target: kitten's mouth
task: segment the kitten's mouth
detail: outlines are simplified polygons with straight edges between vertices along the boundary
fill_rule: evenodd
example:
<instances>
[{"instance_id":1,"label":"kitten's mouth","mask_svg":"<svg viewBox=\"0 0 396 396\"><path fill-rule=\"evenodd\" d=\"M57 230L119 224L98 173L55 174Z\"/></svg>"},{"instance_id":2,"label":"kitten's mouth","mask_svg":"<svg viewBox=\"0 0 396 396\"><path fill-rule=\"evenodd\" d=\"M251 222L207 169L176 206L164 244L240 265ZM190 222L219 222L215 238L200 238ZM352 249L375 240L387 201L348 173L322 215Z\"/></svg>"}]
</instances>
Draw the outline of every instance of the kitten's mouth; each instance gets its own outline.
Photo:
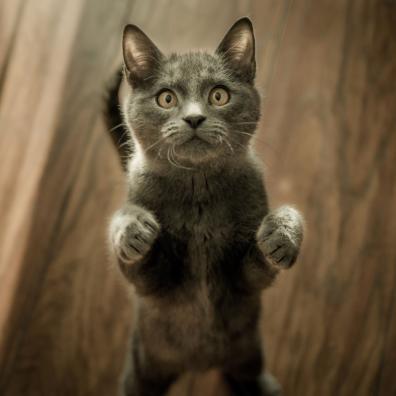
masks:
<instances>
[{"instance_id":1,"label":"kitten's mouth","mask_svg":"<svg viewBox=\"0 0 396 396\"><path fill-rule=\"evenodd\" d=\"M222 153L220 148L222 142L218 135L214 131L208 130L190 130L181 131L177 138L170 142L169 142L172 155L175 161L178 161L186 166L203 162L217 158Z\"/></svg>"},{"instance_id":2,"label":"kitten's mouth","mask_svg":"<svg viewBox=\"0 0 396 396\"><path fill-rule=\"evenodd\" d=\"M182 147L193 146L197 148L206 147L211 144L207 140L195 133L190 137L187 138L183 141L178 144L178 146Z\"/></svg>"},{"instance_id":3,"label":"kitten's mouth","mask_svg":"<svg viewBox=\"0 0 396 396\"><path fill-rule=\"evenodd\" d=\"M195 135L187 141L187 143L191 142L192 143L200 143L198 142L209 143L206 140L201 137L197 135Z\"/></svg>"},{"instance_id":4,"label":"kitten's mouth","mask_svg":"<svg viewBox=\"0 0 396 396\"><path fill-rule=\"evenodd\" d=\"M184 145L189 144L193 144L198 145L198 147L204 146L202 147L212 146L218 144L218 141L212 137L208 136L204 133L199 133L201 132L197 131L190 137L181 144Z\"/></svg>"},{"instance_id":5,"label":"kitten's mouth","mask_svg":"<svg viewBox=\"0 0 396 396\"><path fill-rule=\"evenodd\" d=\"M184 161L185 159L189 163L194 163L201 162L207 160L211 158L217 157L216 142L209 140L209 137L200 135L199 133L195 132L189 136L185 136L183 140L174 146L173 151L173 155L179 160Z\"/></svg>"}]
</instances>

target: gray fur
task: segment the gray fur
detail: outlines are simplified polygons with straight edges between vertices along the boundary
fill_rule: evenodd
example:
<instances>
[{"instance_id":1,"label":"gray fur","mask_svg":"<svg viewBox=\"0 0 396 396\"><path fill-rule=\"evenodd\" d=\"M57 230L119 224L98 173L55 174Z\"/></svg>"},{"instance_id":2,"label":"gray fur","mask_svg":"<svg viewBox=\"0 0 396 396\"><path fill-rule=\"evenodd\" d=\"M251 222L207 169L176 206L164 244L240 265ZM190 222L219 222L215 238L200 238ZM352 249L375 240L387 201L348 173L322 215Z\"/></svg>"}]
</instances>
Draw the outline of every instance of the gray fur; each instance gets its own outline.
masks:
<instances>
[{"instance_id":1,"label":"gray fur","mask_svg":"<svg viewBox=\"0 0 396 396\"><path fill-rule=\"evenodd\" d=\"M234 393L249 391L252 395L277 394L271 376L261 376L263 362L258 327L261 291L272 283L280 269L290 267L297 257L302 238L302 217L295 209L285 207L269 212L260 164L250 145L260 114L259 96L254 86L254 38L250 23L246 18L237 22L226 36L215 54L199 53L164 56L138 28L129 25L124 36L124 54L127 78L133 88L124 106L124 117L133 138L135 150L129 164L127 202L113 217L110 228L110 245L122 272L137 292L135 326L122 395L160 395L177 376L186 370L204 370L214 367L221 368ZM208 96L211 89L219 84L230 90L231 100L225 107L216 108L208 103ZM166 110L157 105L156 94L164 88L174 90L180 100L176 108ZM192 114L207 118L196 130L192 128L182 119ZM234 50L227 53L227 44Z\"/></svg>"}]
</instances>

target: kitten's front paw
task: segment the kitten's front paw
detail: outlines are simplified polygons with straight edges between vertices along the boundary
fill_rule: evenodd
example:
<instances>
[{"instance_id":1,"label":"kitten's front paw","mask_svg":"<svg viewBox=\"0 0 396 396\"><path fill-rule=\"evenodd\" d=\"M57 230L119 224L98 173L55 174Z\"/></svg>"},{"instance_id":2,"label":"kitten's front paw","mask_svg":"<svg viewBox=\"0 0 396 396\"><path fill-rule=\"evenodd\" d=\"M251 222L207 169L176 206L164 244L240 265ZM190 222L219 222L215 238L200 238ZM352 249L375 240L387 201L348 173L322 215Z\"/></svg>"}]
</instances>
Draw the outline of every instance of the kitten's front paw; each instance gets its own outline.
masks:
<instances>
[{"instance_id":1,"label":"kitten's front paw","mask_svg":"<svg viewBox=\"0 0 396 396\"><path fill-rule=\"evenodd\" d=\"M149 211L137 207L133 210L126 213L122 211L117 212L112 219L110 229L110 239L113 251L118 259L124 264L130 265L141 259L150 249L159 233L160 227L153 215Z\"/></svg>"},{"instance_id":2,"label":"kitten's front paw","mask_svg":"<svg viewBox=\"0 0 396 396\"><path fill-rule=\"evenodd\" d=\"M287 206L283 206L267 215L263 220L256 235L258 245L266 259L274 266L284 269L292 266L297 258L303 237L303 219L299 212L294 208Z\"/></svg>"}]
</instances>

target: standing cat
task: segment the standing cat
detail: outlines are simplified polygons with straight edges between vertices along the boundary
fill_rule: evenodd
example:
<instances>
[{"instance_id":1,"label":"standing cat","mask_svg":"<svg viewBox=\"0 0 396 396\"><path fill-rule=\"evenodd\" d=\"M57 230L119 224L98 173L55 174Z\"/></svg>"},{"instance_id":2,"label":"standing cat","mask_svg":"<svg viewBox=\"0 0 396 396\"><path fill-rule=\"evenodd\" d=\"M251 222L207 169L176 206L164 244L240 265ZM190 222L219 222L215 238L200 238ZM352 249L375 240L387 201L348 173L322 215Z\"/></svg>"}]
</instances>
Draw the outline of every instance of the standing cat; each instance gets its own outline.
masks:
<instances>
[{"instance_id":1,"label":"standing cat","mask_svg":"<svg viewBox=\"0 0 396 396\"><path fill-rule=\"evenodd\" d=\"M125 204L112 218L109 235L111 249L123 274L135 288L135 324L121 394L129 396L161 395L178 376L187 370L204 370L214 367L220 368L234 395L279 395L278 384L264 370L258 326L260 310L260 292L272 283L279 271L290 267L297 258L303 234L302 217L295 209L287 206L269 212L260 164L254 154L250 142L260 116L260 99L254 86L255 68L255 45L252 25L248 18L242 18L231 27L214 54L198 53L165 56L139 28L130 24L124 29L123 46L126 79L131 88L123 109L123 117L132 138L133 154L128 164L128 194Z\"/></svg>"}]
</instances>

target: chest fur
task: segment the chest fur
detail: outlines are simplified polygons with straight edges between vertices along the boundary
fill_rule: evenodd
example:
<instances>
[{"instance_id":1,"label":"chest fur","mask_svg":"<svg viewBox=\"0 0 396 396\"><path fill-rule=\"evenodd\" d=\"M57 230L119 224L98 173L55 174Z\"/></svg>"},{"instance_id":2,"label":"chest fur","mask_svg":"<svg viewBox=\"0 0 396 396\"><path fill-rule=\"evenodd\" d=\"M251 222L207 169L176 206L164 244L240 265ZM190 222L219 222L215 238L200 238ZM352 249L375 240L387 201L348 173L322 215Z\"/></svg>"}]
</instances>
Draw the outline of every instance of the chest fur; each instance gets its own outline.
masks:
<instances>
[{"instance_id":1,"label":"chest fur","mask_svg":"<svg viewBox=\"0 0 396 396\"><path fill-rule=\"evenodd\" d=\"M208 178L203 174L177 181L167 178L146 177L138 183L131 199L154 213L161 226L161 231L149 260L160 265L163 278L172 281L168 289L179 290L179 286L196 284L210 288L210 283L228 285L238 278L238 272L244 255L249 247L254 241L254 235L266 210L265 193L260 179L244 175L237 177L223 177L219 176ZM169 276L165 276L166 271Z\"/></svg>"}]
</instances>

